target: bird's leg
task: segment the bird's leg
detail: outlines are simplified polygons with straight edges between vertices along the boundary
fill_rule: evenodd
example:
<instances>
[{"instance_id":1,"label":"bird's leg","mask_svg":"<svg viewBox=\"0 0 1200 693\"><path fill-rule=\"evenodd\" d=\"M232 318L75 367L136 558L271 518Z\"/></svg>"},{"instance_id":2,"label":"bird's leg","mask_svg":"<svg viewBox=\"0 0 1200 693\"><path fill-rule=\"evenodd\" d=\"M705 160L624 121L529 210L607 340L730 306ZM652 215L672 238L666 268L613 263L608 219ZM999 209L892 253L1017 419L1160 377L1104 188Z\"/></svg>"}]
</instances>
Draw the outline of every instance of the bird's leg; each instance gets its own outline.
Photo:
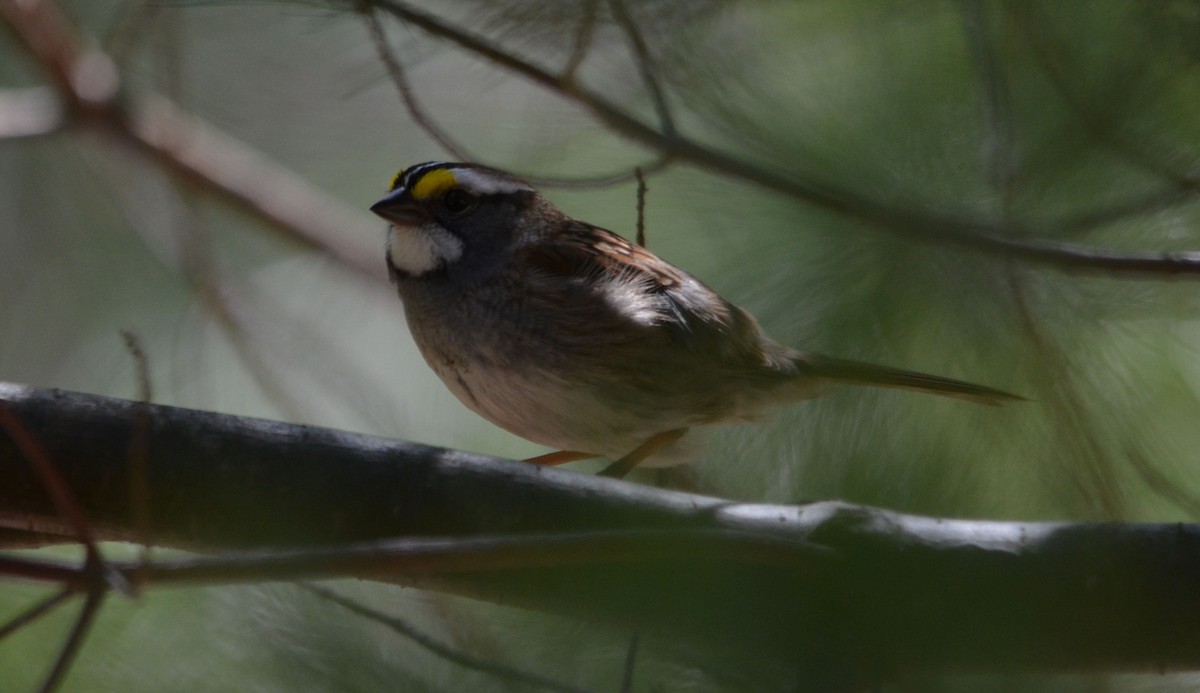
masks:
<instances>
[{"instance_id":1,"label":"bird's leg","mask_svg":"<svg viewBox=\"0 0 1200 693\"><path fill-rule=\"evenodd\" d=\"M598 456L594 454L567 450L561 450L526 459L524 461L529 463L546 466L555 466L578 460L593 458Z\"/></svg>"},{"instance_id":2,"label":"bird's leg","mask_svg":"<svg viewBox=\"0 0 1200 693\"><path fill-rule=\"evenodd\" d=\"M639 464L657 451L679 439L687 432L688 428L680 428L657 434L648 439L631 452L602 470L598 475L613 478L623 478Z\"/></svg>"}]
</instances>

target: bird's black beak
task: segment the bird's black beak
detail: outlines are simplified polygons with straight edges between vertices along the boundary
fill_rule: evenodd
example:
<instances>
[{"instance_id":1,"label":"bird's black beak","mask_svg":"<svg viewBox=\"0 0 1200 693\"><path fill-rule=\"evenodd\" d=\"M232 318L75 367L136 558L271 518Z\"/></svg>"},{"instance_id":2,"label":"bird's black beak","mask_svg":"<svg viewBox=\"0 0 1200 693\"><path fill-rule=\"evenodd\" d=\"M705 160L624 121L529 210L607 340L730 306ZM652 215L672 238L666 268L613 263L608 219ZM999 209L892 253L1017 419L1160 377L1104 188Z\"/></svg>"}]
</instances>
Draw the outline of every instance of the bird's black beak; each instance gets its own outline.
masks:
<instances>
[{"instance_id":1,"label":"bird's black beak","mask_svg":"<svg viewBox=\"0 0 1200 693\"><path fill-rule=\"evenodd\" d=\"M409 197L403 194L407 191L400 189L390 193L370 207L370 211L394 225L410 226L423 223L429 220L429 215Z\"/></svg>"}]
</instances>

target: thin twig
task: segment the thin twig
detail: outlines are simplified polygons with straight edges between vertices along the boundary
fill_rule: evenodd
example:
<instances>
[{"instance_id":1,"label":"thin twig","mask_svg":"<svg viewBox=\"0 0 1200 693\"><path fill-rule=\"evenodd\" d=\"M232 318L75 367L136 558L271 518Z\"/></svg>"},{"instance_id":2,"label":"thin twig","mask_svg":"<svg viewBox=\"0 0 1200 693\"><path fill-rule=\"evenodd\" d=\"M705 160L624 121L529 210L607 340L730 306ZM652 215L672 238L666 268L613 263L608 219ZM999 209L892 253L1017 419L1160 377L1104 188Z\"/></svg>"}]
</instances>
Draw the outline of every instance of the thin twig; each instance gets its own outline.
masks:
<instances>
[{"instance_id":1,"label":"thin twig","mask_svg":"<svg viewBox=\"0 0 1200 693\"><path fill-rule=\"evenodd\" d=\"M70 597L77 593L71 587L65 587L45 598L0 626L0 640L1 640L41 617L51 612L66 601Z\"/></svg>"},{"instance_id":2,"label":"thin twig","mask_svg":"<svg viewBox=\"0 0 1200 693\"><path fill-rule=\"evenodd\" d=\"M1063 102L1075 115L1095 140L1131 165L1169 181L1177 193L1186 193L1186 199L1194 199L1200 192L1200 178L1188 171L1180 171L1142 147L1138 146L1115 133L1112 128L1095 117L1083 98L1076 91L1073 80L1064 73L1056 58L1059 52L1049 42L1043 22L1039 22L1032 14L1033 9L1017 3L1001 3L1023 33L1041 69ZM1125 214L1142 214L1161 209L1164 193L1157 193L1144 200L1132 202L1109 211L1101 220L1110 223L1121 218L1113 212L1120 211ZM1089 230L1090 215L1086 215L1067 223L1068 227L1077 230Z\"/></svg>"},{"instance_id":3,"label":"thin twig","mask_svg":"<svg viewBox=\"0 0 1200 693\"><path fill-rule=\"evenodd\" d=\"M130 592L129 582L120 572L110 568L103 558L97 546L93 532L74 494L39 440L34 437L7 405L0 403L0 427L8 436L35 471L41 484L49 496L56 512L70 527L75 539L84 546L88 563L105 576L110 587L126 594Z\"/></svg>"},{"instance_id":4,"label":"thin twig","mask_svg":"<svg viewBox=\"0 0 1200 693\"><path fill-rule=\"evenodd\" d=\"M294 378L285 377L283 359L292 352L288 345L297 342L309 344L314 352L328 356L337 350L315 331L296 327L297 323L286 307L250 289L222 268L214 256L211 244L193 214L174 215L168 220L147 218L145 206L131 196L129 185L110 184L114 196L124 201L128 219L146 240L166 225L179 238L179 251L175 257L167 257L151 242L146 247L169 268L182 274L204 313L220 329L253 382L282 416L291 420L311 418L311 402L299 394ZM379 403L386 400L378 384L366 378L344 359L333 358L320 367L309 371L326 386L325 391L341 395L347 409L355 411L366 420L379 419L387 407L363 405L361 399L371 393ZM270 328L276 324L287 324L304 333L301 338L281 341ZM189 204L194 191L188 186L177 186L178 204ZM96 178L104 184L112 180L111 171ZM104 159L97 164L110 168L111 161Z\"/></svg>"},{"instance_id":5,"label":"thin twig","mask_svg":"<svg viewBox=\"0 0 1200 693\"><path fill-rule=\"evenodd\" d=\"M277 369L280 359L268 357L264 349L259 346L261 339L255 329L259 326L252 320L247 320L241 315L230 280L219 278L215 272L192 271L189 276L205 310L216 323L229 341L238 359L244 366L256 386L284 417L293 420L307 419L303 399L294 393L287 380Z\"/></svg>"},{"instance_id":6,"label":"thin twig","mask_svg":"<svg viewBox=\"0 0 1200 693\"><path fill-rule=\"evenodd\" d=\"M600 174L592 176L574 177L522 176L525 181L539 188L583 189L599 189L623 184L636 180L636 172L639 168L645 175L653 175L666 169L672 162L669 157L663 156L648 163L637 166L631 171L627 170L609 174Z\"/></svg>"},{"instance_id":7,"label":"thin twig","mask_svg":"<svg viewBox=\"0 0 1200 693\"><path fill-rule=\"evenodd\" d=\"M383 63L411 118L419 127L453 157L461 161L474 161L473 157L426 113L418 101L403 67L390 47L385 33L373 8L367 6L361 12L372 42L380 59Z\"/></svg>"},{"instance_id":8,"label":"thin twig","mask_svg":"<svg viewBox=\"0 0 1200 693\"><path fill-rule=\"evenodd\" d=\"M376 250L345 240L354 229L361 229L363 238L371 236L371 224L360 214L345 207L341 202L244 144L218 131L161 97L145 97L126 120L119 121L117 134L173 176L224 201L266 223L286 238L329 256L361 276L382 282L385 274Z\"/></svg>"},{"instance_id":9,"label":"thin twig","mask_svg":"<svg viewBox=\"0 0 1200 693\"><path fill-rule=\"evenodd\" d=\"M1088 211L1076 215L1059 223L1064 234L1077 235L1095 230L1103 226L1166 210L1196 199L1196 191L1186 186L1170 185L1166 189L1150 193L1141 198L1123 201L1104 202Z\"/></svg>"},{"instance_id":10,"label":"thin twig","mask_svg":"<svg viewBox=\"0 0 1200 693\"><path fill-rule=\"evenodd\" d=\"M578 688L540 675L503 664L475 657L438 641L401 619L370 608L322 586L310 583L295 583L301 588L354 614L385 626L402 637L406 638L435 655L463 668L481 672L509 682L523 684L538 689L571 693L586 693L586 689Z\"/></svg>"},{"instance_id":11,"label":"thin twig","mask_svg":"<svg viewBox=\"0 0 1200 693\"><path fill-rule=\"evenodd\" d=\"M651 95L658 118L660 131L668 140L676 136L676 127L663 90L657 76L655 67L644 39L635 21L629 12L623 0L609 0L610 9L615 20L626 35L631 47L643 81Z\"/></svg>"},{"instance_id":12,"label":"thin twig","mask_svg":"<svg viewBox=\"0 0 1200 693\"><path fill-rule=\"evenodd\" d=\"M1125 513L1125 503L1114 477L1114 463L1101 447L1095 444L1096 434L1079 414L1087 408L1086 398L1081 397L1062 351L1045 338L1027 300L1020 267L1009 261L1004 269L1023 332L1045 362L1058 365L1050 371L1059 374L1058 387L1050 387L1049 404L1056 411L1058 424L1072 434L1068 439L1086 441L1071 450L1084 449L1085 454L1056 456L1062 474L1074 484L1078 494L1089 506L1089 511L1111 520L1119 520ZM1012 113L1008 79L998 53L989 19L989 6L979 0L961 0L964 32L980 83L988 145L982 154L989 181L1001 201L997 217L1006 222L1011 219L1018 165L1016 146L1017 132Z\"/></svg>"},{"instance_id":13,"label":"thin twig","mask_svg":"<svg viewBox=\"0 0 1200 693\"><path fill-rule=\"evenodd\" d=\"M1139 451L1127 448L1125 456L1130 462L1134 470L1149 490L1161 499L1173 505L1194 520L1200 519L1200 498L1186 487L1180 484L1178 479L1172 478L1156 466Z\"/></svg>"},{"instance_id":14,"label":"thin twig","mask_svg":"<svg viewBox=\"0 0 1200 693\"><path fill-rule=\"evenodd\" d=\"M1200 276L1200 252L1124 252L1049 241L1019 241L1012 238L1034 238L1047 235L1040 229L969 218L956 218L896 207L813 181L778 174L675 134L671 136L645 124L606 99L524 59L497 48L487 40L452 26L440 19L395 0L371 0L376 5L400 19L573 100L583 106L613 131L671 157L738 178L914 241L961 248L1039 264L1062 271L1096 272L1153 277Z\"/></svg>"},{"instance_id":15,"label":"thin twig","mask_svg":"<svg viewBox=\"0 0 1200 693\"><path fill-rule=\"evenodd\" d=\"M993 188L1000 192L1002 207L1007 210L1010 206L1015 192L1015 178L1017 169L1016 138L1007 76L993 39L988 14L990 6L979 0L961 0L961 10L968 49L982 85L980 90L983 103L986 136L983 158L989 181Z\"/></svg>"},{"instance_id":16,"label":"thin twig","mask_svg":"<svg viewBox=\"0 0 1200 693\"><path fill-rule=\"evenodd\" d=\"M91 528L71 489L58 471L46 450L6 404L0 403L0 430L4 431L35 471L43 487L49 495L57 513L69 524L76 539L85 546L89 556L98 555Z\"/></svg>"},{"instance_id":17,"label":"thin twig","mask_svg":"<svg viewBox=\"0 0 1200 693\"><path fill-rule=\"evenodd\" d=\"M342 203L257 152L186 113L161 96L149 95L137 99L120 94L121 78L115 62L100 52L82 50L73 29L53 0L27 3L16 0L0 0L0 18L6 21L28 53L45 69L72 118L110 134L146 157L166 173L183 180L259 220L288 239L328 255L360 275L382 282L386 275L375 251L345 240L347 230L371 228L364 214L346 209Z\"/></svg>"},{"instance_id":18,"label":"thin twig","mask_svg":"<svg viewBox=\"0 0 1200 693\"><path fill-rule=\"evenodd\" d=\"M39 689L39 693L50 693L58 688L70 667L92 625L106 594L106 590L102 582L95 582L89 590L76 620L50 672ZM94 570L102 570L101 565L93 566Z\"/></svg>"},{"instance_id":19,"label":"thin twig","mask_svg":"<svg viewBox=\"0 0 1200 693\"><path fill-rule=\"evenodd\" d=\"M632 693L635 674L635 668L640 642L640 637L638 633L634 633L631 638L628 646L624 663L621 687L620 689L621 693Z\"/></svg>"},{"instance_id":20,"label":"thin twig","mask_svg":"<svg viewBox=\"0 0 1200 693\"><path fill-rule=\"evenodd\" d=\"M138 398L139 402L148 403L153 401L153 392L149 372L149 366L145 351L137 334L131 330L122 330L120 334L126 350L134 364Z\"/></svg>"},{"instance_id":21,"label":"thin twig","mask_svg":"<svg viewBox=\"0 0 1200 693\"><path fill-rule=\"evenodd\" d=\"M421 105L403 67L392 48L373 8L368 6L361 11L377 55L385 66L412 120L436 142L453 157L461 161L476 161L474 157L430 116ZM527 181L539 187L548 187L584 189L611 187L628 181L633 175L624 171L619 173L574 178L552 177L526 177ZM645 171L658 172L667 166L670 160L666 157L661 157L651 163L641 166ZM587 5L590 11L584 16L588 36L595 21L595 8L599 0L595 0ZM572 71L575 65L569 63L567 69ZM580 36L581 46L587 37Z\"/></svg>"},{"instance_id":22,"label":"thin twig","mask_svg":"<svg viewBox=\"0 0 1200 693\"><path fill-rule=\"evenodd\" d=\"M148 474L151 425L149 405L153 400L153 392L150 378L148 359L137 335L128 329L120 332L126 349L134 362L138 389L138 401L140 406L136 409L130 441L129 463L130 467L129 482L130 503L136 540L140 547L140 559L144 563L149 560L153 541L149 506L150 492ZM130 583L135 587L142 582L136 574Z\"/></svg>"},{"instance_id":23,"label":"thin twig","mask_svg":"<svg viewBox=\"0 0 1200 693\"><path fill-rule=\"evenodd\" d=\"M647 188L645 178L642 169L638 168L634 170L637 183L637 207L636 244L644 248L646 244L645 229L645 207Z\"/></svg>"},{"instance_id":24,"label":"thin twig","mask_svg":"<svg viewBox=\"0 0 1200 693\"><path fill-rule=\"evenodd\" d=\"M145 241L166 226L178 237L179 251L176 257L166 257L155 244L146 242L147 249L168 268L181 274L200 307L222 332L254 383L281 415L292 420L304 419L306 410L302 398L294 394L277 371L276 361L263 357L264 347L258 346L260 322L243 317L240 288L218 266L200 229L195 227L196 215L185 215L167 220L146 218L146 208L131 192L133 188L114 181L114 172L105 170L96 177L98 184L109 186L115 199L123 200L127 218ZM179 185L177 192L181 198L186 198L193 188ZM101 169L110 169L112 161L102 157L97 163ZM262 311L267 315L278 316L283 308Z\"/></svg>"},{"instance_id":25,"label":"thin twig","mask_svg":"<svg viewBox=\"0 0 1200 693\"><path fill-rule=\"evenodd\" d=\"M1099 433L1082 413L1088 409L1088 399L1081 395L1068 359L1062 348L1051 342L1034 317L1026 296L1026 291L1013 268L1008 269L1009 288L1015 303L1023 332L1037 350L1046 372L1055 374L1056 380L1043 389L1049 392L1045 403L1055 415L1056 422L1066 430L1065 439L1079 442L1069 452L1080 449L1076 456L1060 455L1054 457L1064 476L1071 482L1090 513L1110 521L1121 521L1128 513L1126 495L1115 474L1115 465L1110 454L1098 443Z\"/></svg>"},{"instance_id":26,"label":"thin twig","mask_svg":"<svg viewBox=\"0 0 1200 693\"><path fill-rule=\"evenodd\" d=\"M590 47L595 31L597 16L597 12L600 0L589 0L584 4L579 28L574 43L574 48L563 69L564 78L571 81L575 81L577 71L585 58Z\"/></svg>"}]
</instances>

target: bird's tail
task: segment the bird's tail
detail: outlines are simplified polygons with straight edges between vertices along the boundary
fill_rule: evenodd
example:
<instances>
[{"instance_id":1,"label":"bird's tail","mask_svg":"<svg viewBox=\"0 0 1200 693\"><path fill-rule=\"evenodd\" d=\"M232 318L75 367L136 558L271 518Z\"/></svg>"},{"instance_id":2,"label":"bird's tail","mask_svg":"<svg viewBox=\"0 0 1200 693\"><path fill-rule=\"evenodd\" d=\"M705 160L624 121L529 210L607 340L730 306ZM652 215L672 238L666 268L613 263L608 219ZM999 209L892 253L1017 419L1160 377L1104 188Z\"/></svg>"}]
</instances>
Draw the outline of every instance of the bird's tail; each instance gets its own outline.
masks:
<instances>
[{"instance_id":1,"label":"bird's tail","mask_svg":"<svg viewBox=\"0 0 1200 693\"><path fill-rule=\"evenodd\" d=\"M953 379L916 372L808 353L795 358L794 362L801 370L827 381L886 388L904 389L931 394L968 400L976 403L997 406L1006 401L1020 401L1026 398L993 388Z\"/></svg>"}]
</instances>

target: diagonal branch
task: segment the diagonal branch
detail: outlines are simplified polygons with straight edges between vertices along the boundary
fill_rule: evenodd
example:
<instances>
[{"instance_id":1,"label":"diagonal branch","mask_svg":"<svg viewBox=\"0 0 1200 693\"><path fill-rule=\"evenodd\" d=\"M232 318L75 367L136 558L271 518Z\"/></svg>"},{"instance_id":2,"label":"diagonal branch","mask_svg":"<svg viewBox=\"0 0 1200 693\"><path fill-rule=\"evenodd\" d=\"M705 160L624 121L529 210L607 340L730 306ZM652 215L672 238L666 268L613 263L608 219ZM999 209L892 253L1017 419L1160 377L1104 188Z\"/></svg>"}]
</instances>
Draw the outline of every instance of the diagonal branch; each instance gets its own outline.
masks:
<instances>
[{"instance_id":1,"label":"diagonal branch","mask_svg":"<svg viewBox=\"0 0 1200 693\"><path fill-rule=\"evenodd\" d=\"M1021 241L1012 239L1046 237L1044 230L1012 224L1005 225L985 220L938 215L896 207L814 181L785 176L674 133L666 133L646 124L603 97L577 84L571 75L558 75L494 45L490 41L396 0L371 0L372 4L399 19L578 103L613 131L675 160L684 161L745 181L916 242L930 243L1002 256L1063 271L1096 272L1149 277L1200 276L1200 252L1128 252L1048 241Z\"/></svg>"},{"instance_id":2,"label":"diagonal branch","mask_svg":"<svg viewBox=\"0 0 1200 693\"><path fill-rule=\"evenodd\" d=\"M0 626L0 641L29 624L50 613L76 593L72 587L65 587L36 603Z\"/></svg>"},{"instance_id":3,"label":"diagonal branch","mask_svg":"<svg viewBox=\"0 0 1200 693\"><path fill-rule=\"evenodd\" d=\"M427 113L418 100L404 69L388 42L387 37L373 8L368 5L363 11L364 20L373 44L403 102L410 117L425 133L452 156L461 161L476 161L474 157ZM531 184L542 187L575 188L600 188L614 186L634 179L636 174L625 172L574 178L535 176L523 176ZM595 15L596 1L588 4L588 11L578 46L582 50L586 49ZM667 157L660 158L640 167L643 172L657 172L670 164ZM568 71L573 71L578 64L573 61L568 66ZM582 59L582 51L577 56Z\"/></svg>"},{"instance_id":4,"label":"diagonal branch","mask_svg":"<svg viewBox=\"0 0 1200 693\"><path fill-rule=\"evenodd\" d=\"M1130 164L1169 181L1176 189L1189 191L1194 194L1200 192L1200 179L1190 172L1177 170L1164 161L1115 132L1113 127L1095 115L1083 95L1076 90L1072 79L1064 70L1057 57L1061 52L1051 43L1052 39L1043 22L1038 22L1032 7L1022 3L1005 2L1001 4L1020 29L1031 49L1041 70L1055 90L1063 103L1072 111L1089 134L1104 146Z\"/></svg>"},{"instance_id":5,"label":"diagonal branch","mask_svg":"<svg viewBox=\"0 0 1200 693\"><path fill-rule=\"evenodd\" d=\"M300 583L299 587L323 599L333 603L359 616L381 624L403 637L410 640L431 653L463 668L481 672L505 681L522 684L533 689L556 691L560 693L587 693L582 689L568 685L537 674L487 660L456 650L424 633L402 619L379 612L347 598L332 590L316 584Z\"/></svg>"},{"instance_id":6,"label":"diagonal branch","mask_svg":"<svg viewBox=\"0 0 1200 693\"><path fill-rule=\"evenodd\" d=\"M118 137L146 156L166 172L267 224L285 238L328 256L353 272L376 281L382 281L385 273L376 251L362 244L345 241L347 230L361 229L360 237L368 238L377 233L363 216L346 208L342 203L248 146L220 132L180 109L163 97L150 96L142 99L122 117L110 120Z\"/></svg>"},{"instance_id":7,"label":"diagonal branch","mask_svg":"<svg viewBox=\"0 0 1200 693\"><path fill-rule=\"evenodd\" d=\"M370 223L363 214L347 210L342 203L245 145L185 112L164 97L153 95L137 97L121 94L121 76L115 63L101 52L84 50L73 28L53 0L30 3L13 0L0 0L0 15L25 49L45 71L63 103L63 121L84 124L112 136L119 142L144 155L162 171L184 181L260 221L289 240L328 255L353 272L380 282L385 278L384 266L373 249L346 240L346 229L363 229L362 238L370 237Z\"/></svg>"},{"instance_id":8,"label":"diagonal branch","mask_svg":"<svg viewBox=\"0 0 1200 693\"><path fill-rule=\"evenodd\" d=\"M385 33L373 8L367 7L362 11L369 35L379 57L383 63L411 118L426 134L456 159L464 161L474 160L463 147L438 125L432 117L427 114L418 101L403 67L390 46Z\"/></svg>"},{"instance_id":9,"label":"diagonal branch","mask_svg":"<svg viewBox=\"0 0 1200 693\"><path fill-rule=\"evenodd\" d=\"M94 581L87 592L79 613L50 671L39 689L40 693L49 693L58 689L72 664L93 624L107 593L102 584Z\"/></svg>"},{"instance_id":10,"label":"diagonal branch","mask_svg":"<svg viewBox=\"0 0 1200 693\"><path fill-rule=\"evenodd\" d=\"M563 74L566 79L573 80L578 70L583 63L591 46L595 33L598 10L600 0L587 0L581 10L580 26L577 31L572 52L563 68Z\"/></svg>"},{"instance_id":11,"label":"diagonal branch","mask_svg":"<svg viewBox=\"0 0 1200 693\"><path fill-rule=\"evenodd\" d=\"M659 128L665 137L672 138L677 134L674 120L666 100L665 94L657 77L656 70L651 58L648 47L636 23L625 4L625 0L610 0L609 5L614 19L626 35L632 49L642 79L651 96L659 122Z\"/></svg>"}]
</instances>

